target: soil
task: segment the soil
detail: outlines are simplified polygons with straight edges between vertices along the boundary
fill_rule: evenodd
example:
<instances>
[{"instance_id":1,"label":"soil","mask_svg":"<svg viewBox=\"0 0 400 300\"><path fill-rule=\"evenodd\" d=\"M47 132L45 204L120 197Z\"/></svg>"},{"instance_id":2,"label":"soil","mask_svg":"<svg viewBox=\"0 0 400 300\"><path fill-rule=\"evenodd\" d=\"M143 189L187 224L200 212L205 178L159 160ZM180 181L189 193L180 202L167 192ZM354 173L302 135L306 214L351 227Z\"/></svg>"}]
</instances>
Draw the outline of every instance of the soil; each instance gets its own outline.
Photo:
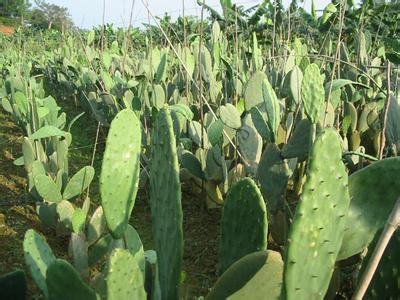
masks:
<instances>
[{"instance_id":1,"label":"soil","mask_svg":"<svg viewBox=\"0 0 400 300\"><path fill-rule=\"evenodd\" d=\"M21 155L21 143L24 135L10 116L0 108L0 247L2 255L0 262L0 275L12 271L17 268L25 270L28 277L28 299L35 299L40 298L40 294L29 273L25 266L22 246L24 235L27 229L32 228L44 235L56 256L67 260L68 239L56 237L54 232L43 227L35 212L34 204L25 191L27 185L24 168L13 165L13 161ZM183 226L184 234L184 254L182 270L182 298L189 299L194 299L198 296L205 295L216 281L218 228L221 212L219 208L209 211L204 208L204 200L184 186L182 205L184 218ZM97 127L92 118L85 115L76 122L72 130L73 140L70 150L70 174L73 174L82 167L91 163ZM154 249L151 226L151 215L146 191L142 191L136 202L132 216L131 223L140 234L145 250ZM104 148L105 132L100 129L94 164L96 175L90 189L90 195L92 202L97 202L99 198L98 185L102 155ZM63 106L70 120L81 111Z\"/></svg>"}]
</instances>

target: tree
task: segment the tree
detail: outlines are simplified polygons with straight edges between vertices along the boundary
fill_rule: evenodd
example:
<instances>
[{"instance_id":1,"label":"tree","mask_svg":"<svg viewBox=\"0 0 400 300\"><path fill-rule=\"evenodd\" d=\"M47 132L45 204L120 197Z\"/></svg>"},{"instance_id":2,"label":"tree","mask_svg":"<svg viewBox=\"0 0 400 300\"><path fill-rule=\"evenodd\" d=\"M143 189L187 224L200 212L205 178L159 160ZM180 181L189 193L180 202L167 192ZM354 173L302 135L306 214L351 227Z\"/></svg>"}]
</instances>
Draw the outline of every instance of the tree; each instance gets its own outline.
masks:
<instances>
[{"instance_id":1,"label":"tree","mask_svg":"<svg viewBox=\"0 0 400 300\"><path fill-rule=\"evenodd\" d=\"M63 32L67 29L73 26L73 23L71 19L67 8L53 4L48 3L43 0L34 0L38 8L34 9L31 16L33 18L32 23L33 26L41 27L46 23L48 29L56 29Z\"/></svg>"},{"instance_id":2,"label":"tree","mask_svg":"<svg viewBox=\"0 0 400 300\"><path fill-rule=\"evenodd\" d=\"M0 21L11 24L18 20L20 20L26 13L29 7L29 4L27 0L0 0Z\"/></svg>"}]
</instances>

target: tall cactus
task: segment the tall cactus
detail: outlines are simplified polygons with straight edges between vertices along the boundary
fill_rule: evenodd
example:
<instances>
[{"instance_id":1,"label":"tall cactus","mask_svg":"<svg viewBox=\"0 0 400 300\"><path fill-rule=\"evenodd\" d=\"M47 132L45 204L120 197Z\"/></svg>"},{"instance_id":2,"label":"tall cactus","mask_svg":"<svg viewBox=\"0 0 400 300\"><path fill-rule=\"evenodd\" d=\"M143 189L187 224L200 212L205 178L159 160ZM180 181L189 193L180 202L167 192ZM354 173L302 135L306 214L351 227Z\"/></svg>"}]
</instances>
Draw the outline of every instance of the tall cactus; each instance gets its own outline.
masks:
<instances>
[{"instance_id":1,"label":"tall cactus","mask_svg":"<svg viewBox=\"0 0 400 300\"><path fill-rule=\"evenodd\" d=\"M258 188L252 179L248 178L244 178L232 186L226 197L224 204L221 222L221 236L219 248L220 274L226 271L235 261L252 252L265 250L267 246L268 222L265 202Z\"/></svg>"},{"instance_id":2,"label":"tall cactus","mask_svg":"<svg viewBox=\"0 0 400 300\"><path fill-rule=\"evenodd\" d=\"M158 260L158 268L162 299L178 299L178 295L183 248L182 212L181 203L181 193L179 175L179 168L176 147L176 142L174 134L172 121L169 109L165 106L158 112L152 134L151 153L150 180L150 200L152 215L153 232Z\"/></svg>"},{"instance_id":3,"label":"tall cactus","mask_svg":"<svg viewBox=\"0 0 400 300\"><path fill-rule=\"evenodd\" d=\"M340 138L334 129L326 129L317 138L311 152L305 185L289 236L289 244L285 266L284 282L287 299L322 299L327 291L344 233L345 223L345 216L347 212L350 200L348 192L348 177L343 163Z\"/></svg>"},{"instance_id":4,"label":"tall cactus","mask_svg":"<svg viewBox=\"0 0 400 300\"><path fill-rule=\"evenodd\" d=\"M104 155L101 173L100 182L101 201L107 225L114 238L118 239L122 237L127 227L130 216L133 209L138 188L139 178L139 170L141 142L141 131L140 122L133 111L128 109L124 109L115 117L111 124Z\"/></svg>"}]
</instances>

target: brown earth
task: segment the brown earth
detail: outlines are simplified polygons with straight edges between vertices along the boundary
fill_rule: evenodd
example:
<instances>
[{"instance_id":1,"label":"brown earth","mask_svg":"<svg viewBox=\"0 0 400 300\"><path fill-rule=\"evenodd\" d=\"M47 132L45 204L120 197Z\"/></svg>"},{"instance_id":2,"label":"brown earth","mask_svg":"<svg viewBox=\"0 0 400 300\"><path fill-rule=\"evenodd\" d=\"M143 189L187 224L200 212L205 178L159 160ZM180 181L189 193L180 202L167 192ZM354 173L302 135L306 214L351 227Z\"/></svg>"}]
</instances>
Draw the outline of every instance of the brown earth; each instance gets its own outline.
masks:
<instances>
[{"instance_id":1,"label":"brown earth","mask_svg":"<svg viewBox=\"0 0 400 300\"><path fill-rule=\"evenodd\" d=\"M13 27L11 27L3 25L0 24L0 34L9 35L7 36L14 34L15 30Z\"/></svg>"}]
</instances>

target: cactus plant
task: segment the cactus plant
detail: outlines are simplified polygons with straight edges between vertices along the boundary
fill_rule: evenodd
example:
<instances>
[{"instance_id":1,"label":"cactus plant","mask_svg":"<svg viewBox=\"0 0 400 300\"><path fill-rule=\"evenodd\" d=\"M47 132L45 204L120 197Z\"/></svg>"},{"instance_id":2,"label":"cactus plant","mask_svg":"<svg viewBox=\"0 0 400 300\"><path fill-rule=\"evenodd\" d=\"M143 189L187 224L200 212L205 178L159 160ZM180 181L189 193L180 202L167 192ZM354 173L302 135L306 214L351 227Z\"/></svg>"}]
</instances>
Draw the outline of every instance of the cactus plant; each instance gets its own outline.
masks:
<instances>
[{"instance_id":1,"label":"cactus plant","mask_svg":"<svg viewBox=\"0 0 400 300\"><path fill-rule=\"evenodd\" d=\"M137 260L129 251L122 249L115 249L110 255L106 279L107 289L107 299L111 300L116 299L147 299L145 290L144 289L144 279Z\"/></svg>"},{"instance_id":2,"label":"cactus plant","mask_svg":"<svg viewBox=\"0 0 400 300\"><path fill-rule=\"evenodd\" d=\"M25 262L29 269L33 278L37 285L42 291L46 298L49 296L48 290L46 282L46 272L49 267L56 259L46 241L37 233L33 230L29 229L25 234L23 245Z\"/></svg>"},{"instance_id":3,"label":"cactus plant","mask_svg":"<svg viewBox=\"0 0 400 300\"><path fill-rule=\"evenodd\" d=\"M80 170L71 178L66 187L63 193L63 198L66 199L70 199L79 195L89 186L94 177L94 168L90 166L86 166Z\"/></svg>"},{"instance_id":4,"label":"cactus plant","mask_svg":"<svg viewBox=\"0 0 400 300\"><path fill-rule=\"evenodd\" d=\"M383 227L399 195L400 183L397 179L397 175L400 171L400 157L395 157L378 161L352 174L349 178L349 193L352 199L350 204L349 211L345 219L346 223L346 229L338 259L344 259L361 252L366 248L373 239L377 231Z\"/></svg>"},{"instance_id":5,"label":"cactus plant","mask_svg":"<svg viewBox=\"0 0 400 300\"><path fill-rule=\"evenodd\" d=\"M289 235L284 277L285 289L287 299L322 299L327 291L344 233L345 225L345 217L350 201L348 190L348 177L343 163L340 138L334 129L326 129L317 138L311 151L307 173L307 178Z\"/></svg>"},{"instance_id":6,"label":"cactus plant","mask_svg":"<svg viewBox=\"0 0 400 300\"><path fill-rule=\"evenodd\" d=\"M27 283L24 271L18 269L18 270L8 273L0 277L0 299L5 299L22 300L26 299L27 287Z\"/></svg>"},{"instance_id":7,"label":"cactus plant","mask_svg":"<svg viewBox=\"0 0 400 300\"><path fill-rule=\"evenodd\" d=\"M152 132L151 155L150 178L150 200L152 215L153 234L158 258L158 268L162 299L177 299L180 280L180 274L183 250L182 214L181 201L181 194L179 176L179 168L176 147L175 137L173 131L172 121L168 107L163 107L157 114L155 125Z\"/></svg>"},{"instance_id":8,"label":"cactus plant","mask_svg":"<svg viewBox=\"0 0 400 300\"><path fill-rule=\"evenodd\" d=\"M125 108L112 121L106 144L106 148L103 159L100 182L101 201L107 225L114 238L121 238L128 224L128 221L134 206L139 180L139 162L141 143L141 130L140 123L134 112Z\"/></svg>"},{"instance_id":9,"label":"cactus plant","mask_svg":"<svg viewBox=\"0 0 400 300\"><path fill-rule=\"evenodd\" d=\"M277 210L282 209L284 202L284 198L290 174L290 170L286 161L281 157L281 153L278 147L275 143L269 143L264 151L257 170L257 177L260 183L262 192L268 204L268 209L272 214L276 214Z\"/></svg>"},{"instance_id":10,"label":"cactus plant","mask_svg":"<svg viewBox=\"0 0 400 300\"><path fill-rule=\"evenodd\" d=\"M265 250L267 246L268 223L265 203L258 188L252 179L248 178L244 178L233 185L229 191L224 202L221 224L221 234L219 246L219 261L220 265L219 270L221 274L229 268L235 261L252 252Z\"/></svg>"},{"instance_id":11,"label":"cactus plant","mask_svg":"<svg viewBox=\"0 0 400 300\"><path fill-rule=\"evenodd\" d=\"M260 251L248 254L233 264L217 281L206 298L206 300L215 300L231 298L238 299L264 299L268 294L268 299L280 299L283 279L283 262L279 253L269 250L267 251Z\"/></svg>"},{"instance_id":12,"label":"cactus plant","mask_svg":"<svg viewBox=\"0 0 400 300\"><path fill-rule=\"evenodd\" d=\"M34 176L34 181L35 187L40 196L46 201L58 203L62 201L62 196L60 191L58 187L55 182L51 179L51 177L44 175L39 175L35 177Z\"/></svg>"},{"instance_id":13,"label":"cactus plant","mask_svg":"<svg viewBox=\"0 0 400 300\"><path fill-rule=\"evenodd\" d=\"M325 98L325 93L323 84L324 80L324 76L320 74L320 70L318 66L314 63L307 66L302 83L301 90L301 96L305 111L308 117L313 124L317 123L323 110L323 105Z\"/></svg>"},{"instance_id":14,"label":"cactus plant","mask_svg":"<svg viewBox=\"0 0 400 300\"><path fill-rule=\"evenodd\" d=\"M71 299L84 300L97 300L96 294L81 278L78 272L66 261L62 259L56 259L48 268L46 274L46 283L48 288L49 294L48 299L53 300Z\"/></svg>"}]
</instances>

